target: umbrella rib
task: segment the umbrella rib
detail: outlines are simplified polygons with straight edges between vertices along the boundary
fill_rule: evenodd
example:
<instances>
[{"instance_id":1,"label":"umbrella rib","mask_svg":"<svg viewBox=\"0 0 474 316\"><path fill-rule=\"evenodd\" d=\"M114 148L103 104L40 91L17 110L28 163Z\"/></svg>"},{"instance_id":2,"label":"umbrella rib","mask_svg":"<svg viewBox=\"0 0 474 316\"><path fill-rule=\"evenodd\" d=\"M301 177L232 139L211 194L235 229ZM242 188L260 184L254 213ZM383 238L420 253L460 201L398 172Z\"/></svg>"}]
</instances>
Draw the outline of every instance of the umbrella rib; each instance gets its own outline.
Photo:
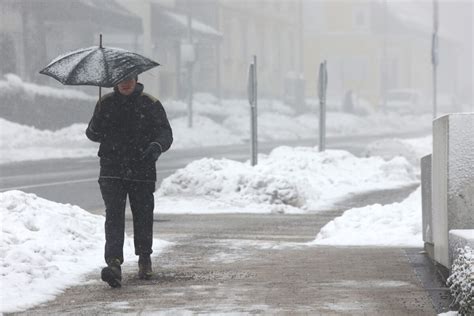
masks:
<instances>
[{"instance_id":1,"label":"umbrella rib","mask_svg":"<svg viewBox=\"0 0 474 316\"><path fill-rule=\"evenodd\" d=\"M95 52L96 50L94 49L81 59L77 64L71 71L68 76L65 82L68 84L72 84L68 81L72 78L75 77L78 71L79 64L80 65L81 65L83 61Z\"/></svg>"},{"instance_id":2,"label":"umbrella rib","mask_svg":"<svg viewBox=\"0 0 474 316\"><path fill-rule=\"evenodd\" d=\"M42 74L50 76L55 79L64 84L66 84L66 83L69 78L69 74L66 80L58 74L50 71L50 68L54 67L57 64L62 62L64 58L71 58L69 57L76 55L81 54L85 51L83 50L79 50L81 51L77 51L73 52L61 57L62 58L57 58L53 61L49 63L46 67L42 69L39 73Z\"/></svg>"},{"instance_id":3,"label":"umbrella rib","mask_svg":"<svg viewBox=\"0 0 474 316\"><path fill-rule=\"evenodd\" d=\"M88 49L80 49L73 52L68 53L59 57L57 57L46 66L42 71L43 71L52 66L63 61L64 59L69 58L76 55L81 54ZM91 48L87 48L89 49ZM40 73L42 73L41 71Z\"/></svg>"},{"instance_id":4,"label":"umbrella rib","mask_svg":"<svg viewBox=\"0 0 474 316\"><path fill-rule=\"evenodd\" d=\"M106 78L109 78L109 67L108 63L104 62L104 67ZM103 60L105 61L106 60L105 55L105 51L104 47L101 47L100 49L103 56Z\"/></svg>"}]
</instances>

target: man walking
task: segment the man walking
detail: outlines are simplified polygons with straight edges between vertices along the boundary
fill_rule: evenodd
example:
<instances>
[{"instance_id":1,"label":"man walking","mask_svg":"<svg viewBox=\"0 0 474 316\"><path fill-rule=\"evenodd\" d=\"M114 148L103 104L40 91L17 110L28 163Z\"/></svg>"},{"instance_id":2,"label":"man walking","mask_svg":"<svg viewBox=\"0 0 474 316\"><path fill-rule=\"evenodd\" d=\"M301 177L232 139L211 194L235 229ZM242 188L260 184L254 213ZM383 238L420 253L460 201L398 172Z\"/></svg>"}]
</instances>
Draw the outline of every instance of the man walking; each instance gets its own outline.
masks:
<instances>
[{"instance_id":1,"label":"man walking","mask_svg":"<svg viewBox=\"0 0 474 316\"><path fill-rule=\"evenodd\" d=\"M121 267L123 260L123 249L124 241L126 200L128 196L133 217L134 240L135 254L139 256L138 264L139 268L138 275L140 279L150 279L152 275L152 266L150 256L152 252L153 228L154 196L156 177L156 162L160 155L169 149L173 140L172 131L162 104L155 98L143 92L143 85L137 82L137 76L130 76L116 85L113 92L103 96L96 106L94 113L86 131L87 138L95 142L99 142L100 172L99 183L106 210L105 233L105 260L108 266L102 269L101 278L112 287L120 287L122 278Z\"/></svg>"}]
</instances>

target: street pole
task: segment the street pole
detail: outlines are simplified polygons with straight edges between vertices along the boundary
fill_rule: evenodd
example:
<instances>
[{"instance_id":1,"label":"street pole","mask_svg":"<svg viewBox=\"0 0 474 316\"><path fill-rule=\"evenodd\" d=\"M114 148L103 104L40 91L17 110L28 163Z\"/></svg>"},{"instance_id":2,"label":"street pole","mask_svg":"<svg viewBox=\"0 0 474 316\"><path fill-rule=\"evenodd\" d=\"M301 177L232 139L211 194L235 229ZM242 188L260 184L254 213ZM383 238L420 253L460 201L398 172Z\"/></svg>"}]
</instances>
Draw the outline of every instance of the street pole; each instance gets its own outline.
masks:
<instances>
[{"instance_id":1,"label":"street pole","mask_svg":"<svg viewBox=\"0 0 474 316\"><path fill-rule=\"evenodd\" d=\"M433 119L436 119L437 115L437 67L439 62L438 39L439 16L438 7L438 0L433 0L433 24L432 47L432 52L431 50L432 55L433 75Z\"/></svg>"},{"instance_id":2,"label":"street pole","mask_svg":"<svg viewBox=\"0 0 474 316\"><path fill-rule=\"evenodd\" d=\"M382 61L381 65L382 69L382 85L381 89L382 95L382 101L383 109L385 110L387 106L387 94L388 78L387 55L387 41L388 23L387 4L387 0L384 0L384 4L383 8L384 12L384 17L383 22L384 20L383 40L382 45L383 43L382 54Z\"/></svg>"},{"instance_id":3,"label":"street pole","mask_svg":"<svg viewBox=\"0 0 474 316\"><path fill-rule=\"evenodd\" d=\"M253 62L249 68L248 91L248 96L250 107L250 114L251 118L250 122L251 132L251 165L254 166L258 163L258 136L257 113L257 77L257 58L254 54L253 58Z\"/></svg>"},{"instance_id":4,"label":"street pole","mask_svg":"<svg viewBox=\"0 0 474 316\"><path fill-rule=\"evenodd\" d=\"M326 95L328 80L327 69L327 65L326 60L320 64L319 72L318 91L320 102L319 128L319 151L321 152L325 151L326 143Z\"/></svg>"},{"instance_id":5,"label":"street pole","mask_svg":"<svg viewBox=\"0 0 474 316\"><path fill-rule=\"evenodd\" d=\"M298 33L299 51L299 55L298 60L299 58L298 68L299 74L297 80L297 92L296 90L297 96L297 109L300 111L304 111L305 104L304 85L305 80L304 71L304 29L303 6L303 0L299 0L298 5L298 13L299 17L298 26Z\"/></svg>"},{"instance_id":6,"label":"street pole","mask_svg":"<svg viewBox=\"0 0 474 316\"><path fill-rule=\"evenodd\" d=\"M193 62L188 60L187 66L188 74L187 78L188 98L188 128L193 128ZM193 43L192 26L192 22L190 1L188 0L187 20L188 42L189 46L194 48Z\"/></svg>"},{"instance_id":7,"label":"street pole","mask_svg":"<svg viewBox=\"0 0 474 316\"><path fill-rule=\"evenodd\" d=\"M298 15L299 13L298 32L299 52L299 65L298 63L300 75L302 75L304 70L303 71L304 59L304 50L303 31L304 27L303 26L304 21L303 20L303 1L299 0L298 7L299 10Z\"/></svg>"},{"instance_id":8,"label":"street pole","mask_svg":"<svg viewBox=\"0 0 474 316\"><path fill-rule=\"evenodd\" d=\"M222 45L221 41L218 41L215 48L216 52L216 93L218 101L218 105L222 106L222 95L221 74L221 45ZM215 23L216 29L221 29L221 20L219 4L216 1L214 11L215 9Z\"/></svg>"}]
</instances>

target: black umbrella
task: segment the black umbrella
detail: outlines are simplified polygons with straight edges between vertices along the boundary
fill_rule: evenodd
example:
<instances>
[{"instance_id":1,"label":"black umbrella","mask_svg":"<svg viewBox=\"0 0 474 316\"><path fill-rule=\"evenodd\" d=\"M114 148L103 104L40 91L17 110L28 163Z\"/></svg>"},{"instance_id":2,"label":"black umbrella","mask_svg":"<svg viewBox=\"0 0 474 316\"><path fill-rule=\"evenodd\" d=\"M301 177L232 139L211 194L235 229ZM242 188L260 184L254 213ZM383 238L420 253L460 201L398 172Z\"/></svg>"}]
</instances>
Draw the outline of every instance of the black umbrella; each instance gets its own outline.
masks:
<instances>
[{"instance_id":1,"label":"black umbrella","mask_svg":"<svg viewBox=\"0 0 474 316\"><path fill-rule=\"evenodd\" d=\"M137 75L159 65L159 64L141 55L123 49L98 46L80 49L72 52L67 53L54 59L50 64L40 71L41 74L51 76L65 85L89 85L103 87L112 87L125 78L133 75Z\"/></svg>"}]
</instances>

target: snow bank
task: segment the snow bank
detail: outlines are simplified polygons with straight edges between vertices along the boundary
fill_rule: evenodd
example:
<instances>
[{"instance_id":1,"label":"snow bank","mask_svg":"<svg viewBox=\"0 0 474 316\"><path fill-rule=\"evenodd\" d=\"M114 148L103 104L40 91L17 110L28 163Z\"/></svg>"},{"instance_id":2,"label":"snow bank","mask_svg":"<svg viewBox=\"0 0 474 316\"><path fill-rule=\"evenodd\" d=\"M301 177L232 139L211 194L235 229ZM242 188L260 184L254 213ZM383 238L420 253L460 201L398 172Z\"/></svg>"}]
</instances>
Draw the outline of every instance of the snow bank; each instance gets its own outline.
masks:
<instances>
[{"instance_id":1,"label":"snow bank","mask_svg":"<svg viewBox=\"0 0 474 316\"><path fill-rule=\"evenodd\" d=\"M0 312L12 312L24 310L42 302L52 299L65 288L83 281L83 274L103 266L104 224L104 217L91 214L76 206L52 202L20 191L8 191L0 194L0 214L1 232L0 255L0 270L2 290L0 292ZM135 259L133 247L133 241L127 238L124 250L127 259ZM168 243L164 241L155 241L154 248L156 254Z\"/></svg>"},{"instance_id":2,"label":"snow bank","mask_svg":"<svg viewBox=\"0 0 474 316\"><path fill-rule=\"evenodd\" d=\"M269 156L261 155L257 166L253 167L249 164L230 160L203 159L195 161L164 180L156 194L157 209L161 212L194 212L206 213L234 211L238 208L240 212L291 212L314 211L327 207L337 200L350 194L376 189L391 188L417 182L412 166L403 158L399 157L387 162L378 157L358 158L347 152L333 150L320 153L317 148L296 147L298 148L280 147L272 151ZM189 209L194 204L198 209Z\"/></svg>"},{"instance_id":3,"label":"snow bank","mask_svg":"<svg viewBox=\"0 0 474 316\"><path fill-rule=\"evenodd\" d=\"M371 111L365 116L341 112L327 112L327 135L331 136L346 135L372 135L415 131L428 130L431 126L432 118L430 114L420 115L401 115L397 113L385 113ZM258 113L259 119L259 137L260 141L311 138L317 136L319 121L317 111L312 111L296 116L293 108L277 100L260 99ZM216 124L220 124L223 130L233 132L235 139L248 139L250 135L250 111L248 101L244 99L232 99L222 100L220 106L216 97L209 94L200 93L195 95L193 106L193 110L196 115L207 116L215 120ZM168 114L172 117L186 116L187 110L187 103L179 101L169 100L164 102Z\"/></svg>"},{"instance_id":4,"label":"snow bank","mask_svg":"<svg viewBox=\"0 0 474 316\"><path fill-rule=\"evenodd\" d=\"M346 211L342 216L335 219L323 227L312 244L331 245L361 245L384 246L422 246L421 223L421 189L417 188L404 202L385 205L374 204L361 208L356 208ZM431 136L422 138L408 139L386 139L370 143L365 151L365 156L379 156L389 161L398 157L405 157L419 173L419 161L421 157L431 152L432 142Z\"/></svg>"},{"instance_id":5,"label":"snow bank","mask_svg":"<svg viewBox=\"0 0 474 316\"><path fill-rule=\"evenodd\" d=\"M191 148L198 147L202 147L204 143L208 146L215 146L233 144L238 144L242 143L242 140L224 127L216 123L212 120L204 116L195 115L193 121L193 128L189 128L187 117L182 117L171 120L170 124L173 129L173 149Z\"/></svg>"},{"instance_id":6,"label":"snow bank","mask_svg":"<svg viewBox=\"0 0 474 316\"><path fill-rule=\"evenodd\" d=\"M420 159L424 156L432 153L432 136L427 136L427 137L408 139L401 139L397 138L383 139L370 143L365 150L363 154L365 156L379 156L387 160L392 159L397 156L403 156L413 165L418 168L420 167Z\"/></svg>"},{"instance_id":7,"label":"snow bank","mask_svg":"<svg viewBox=\"0 0 474 316\"><path fill-rule=\"evenodd\" d=\"M180 101L168 101L164 103L174 134L173 149L240 144L250 140L249 106L247 100L223 100L221 105L217 104L217 99L210 94L196 94L193 128L187 128L186 104ZM84 135L86 124L75 124L57 131L41 130L0 119L0 144L2 148L0 163L31 160L58 158L89 157L95 156L97 152L97 144L90 142ZM403 117L397 114L375 113L364 117L340 112L329 112L327 122L327 135L335 136L375 135L424 130L428 130L431 123L431 116L413 117ZM295 116L293 109L281 102L269 100L260 100L259 105L259 141L281 141L317 138L319 120L317 114L309 113ZM390 145L397 148L409 145L405 142L397 141L386 142L385 140L368 149L367 155L382 155L386 158L393 158L393 154L384 154ZM401 151L401 155L406 155L410 162L414 163L417 153L411 153L406 149ZM40 89L29 87L31 93L35 93ZM22 83L23 89L26 84Z\"/></svg>"},{"instance_id":8,"label":"snow bank","mask_svg":"<svg viewBox=\"0 0 474 316\"><path fill-rule=\"evenodd\" d=\"M418 188L406 199L400 203L396 203L385 205L375 204L360 208L354 208L347 211L341 216L333 220L324 226L311 244L316 245L323 245L380 246L419 247L423 246L422 236L421 215L421 188Z\"/></svg>"},{"instance_id":9,"label":"snow bank","mask_svg":"<svg viewBox=\"0 0 474 316\"><path fill-rule=\"evenodd\" d=\"M31 127L10 122L4 119L0 118L0 144L1 148L0 163L15 162L29 160L37 160L55 158L67 158L93 156L97 156L98 145L88 140L85 135L86 124L75 124L71 126L57 131L41 130Z\"/></svg>"},{"instance_id":10,"label":"snow bank","mask_svg":"<svg viewBox=\"0 0 474 316\"><path fill-rule=\"evenodd\" d=\"M2 225L2 232L0 266L2 270L1 312L8 312L16 311L30 307L39 302L51 299L64 288L79 281L82 274L102 264L103 238L103 217L92 215L76 206L60 204L39 198L32 194L28 194L18 191L9 191L0 194L0 213Z\"/></svg>"},{"instance_id":11,"label":"snow bank","mask_svg":"<svg viewBox=\"0 0 474 316\"><path fill-rule=\"evenodd\" d=\"M89 95L81 91L66 88L62 89L31 83L25 82L18 76L13 74L8 74L4 76L6 80L0 80L0 90L7 91L18 91L26 94L31 97L35 95L47 96L56 98L69 99L77 99L96 102L98 97Z\"/></svg>"}]
</instances>

